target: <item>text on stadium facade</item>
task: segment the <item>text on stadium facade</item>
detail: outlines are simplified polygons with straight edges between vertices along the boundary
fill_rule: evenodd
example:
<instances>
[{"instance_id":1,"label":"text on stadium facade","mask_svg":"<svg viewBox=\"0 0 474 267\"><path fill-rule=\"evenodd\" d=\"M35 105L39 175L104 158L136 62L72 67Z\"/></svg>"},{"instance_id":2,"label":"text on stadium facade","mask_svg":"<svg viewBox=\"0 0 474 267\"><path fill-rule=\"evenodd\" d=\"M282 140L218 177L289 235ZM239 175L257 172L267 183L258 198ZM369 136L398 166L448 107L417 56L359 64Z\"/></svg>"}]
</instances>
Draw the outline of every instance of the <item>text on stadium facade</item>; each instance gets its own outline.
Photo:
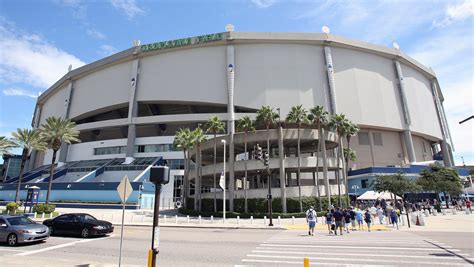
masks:
<instances>
[{"instance_id":1,"label":"text on stadium facade","mask_svg":"<svg viewBox=\"0 0 474 267\"><path fill-rule=\"evenodd\" d=\"M144 52L163 49L191 45L202 43L210 42L214 41L218 41L223 39L223 33L216 33L214 34L210 34L194 37L185 38L167 41L164 41L150 44L142 45L141 47L141 51Z\"/></svg>"}]
</instances>

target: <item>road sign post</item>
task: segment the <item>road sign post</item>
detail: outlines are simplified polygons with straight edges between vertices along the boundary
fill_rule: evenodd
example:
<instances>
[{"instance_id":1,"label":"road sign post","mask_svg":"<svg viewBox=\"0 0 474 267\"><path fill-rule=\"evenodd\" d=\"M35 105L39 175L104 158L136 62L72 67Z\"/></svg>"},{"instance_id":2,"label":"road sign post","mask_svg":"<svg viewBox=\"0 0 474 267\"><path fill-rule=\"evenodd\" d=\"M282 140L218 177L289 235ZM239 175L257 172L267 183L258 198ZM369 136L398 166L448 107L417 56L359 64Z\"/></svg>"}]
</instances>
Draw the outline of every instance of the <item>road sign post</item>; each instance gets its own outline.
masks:
<instances>
[{"instance_id":1,"label":"road sign post","mask_svg":"<svg viewBox=\"0 0 474 267\"><path fill-rule=\"evenodd\" d=\"M124 176L117 188L117 191L120 198L122 202L122 211L121 232L120 242L119 261L119 267L121 266L122 251L123 237L124 219L125 211L125 207L126 201L130 195L133 191L133 189L130 183L128 176Z\"/></svg>"}]
</instances>

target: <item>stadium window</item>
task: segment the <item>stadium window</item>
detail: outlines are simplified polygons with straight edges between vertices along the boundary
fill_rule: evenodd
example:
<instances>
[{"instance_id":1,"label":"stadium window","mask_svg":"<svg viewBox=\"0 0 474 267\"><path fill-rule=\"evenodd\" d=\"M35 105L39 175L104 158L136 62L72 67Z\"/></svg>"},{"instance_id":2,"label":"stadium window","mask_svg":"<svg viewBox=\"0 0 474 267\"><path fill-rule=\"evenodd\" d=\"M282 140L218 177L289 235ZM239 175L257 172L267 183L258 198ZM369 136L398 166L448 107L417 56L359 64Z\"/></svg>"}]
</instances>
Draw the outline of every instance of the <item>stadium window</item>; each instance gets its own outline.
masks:
<instances>
[{"instance_id":1,"label":"stadium window","mask_svg":"<svg viewBox=\"0 0 474 267\"><path fill-rule=\"evenodd\" d=\"M379 146L383 146L382 133L372 133L372 134L374 145Z\"/></svg>"},{"instance_id":2,"label":"stadium window","mask_svg":"<svg viewBox=\"0 0 474 267\"><path fill-rule=\"evenodd\" d=\"M358 137L359 145L369 145L369 136L368 132L358 132Z\"/></svg>"}]
</instances>

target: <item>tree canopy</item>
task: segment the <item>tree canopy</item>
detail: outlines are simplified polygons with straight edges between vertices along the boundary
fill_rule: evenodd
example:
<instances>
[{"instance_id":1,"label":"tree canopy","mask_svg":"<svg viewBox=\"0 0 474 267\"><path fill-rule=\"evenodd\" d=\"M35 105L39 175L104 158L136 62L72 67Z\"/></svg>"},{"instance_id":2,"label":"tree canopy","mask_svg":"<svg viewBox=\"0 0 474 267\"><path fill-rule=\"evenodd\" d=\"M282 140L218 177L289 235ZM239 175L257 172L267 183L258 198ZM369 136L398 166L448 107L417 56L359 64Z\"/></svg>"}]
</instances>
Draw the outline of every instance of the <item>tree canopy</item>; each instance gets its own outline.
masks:
<instances>
[{"instance_id":1,"label":"tree canopy","mask_svg":"<svg viewBox=\"0 0 474 267\"><path fill-rule=\"evenodd\" d=\"M426 191L433 191L437 193L444 192L448 193L451 195L457 195L462 193L462 187L461 180L456 170L449 168L444 167L436 164L432 164L426 169L421 172L418 180L418 184Z\"/></svg>"},{"instance_id":2,"label":"tree canopy","mask_svg":"<svg viewBox=\"0 0 474 267\"><path fill-rule=\"evenodd\" d=\"M411 192L416 192L421 190L421 188L416 182L416 181L406 177L404 173L395 173L397 174L385 175L377 175L373 187L375 191L380 192L387 191L399 196L403 196L403 194Z\"/></svg>"}]
</instances>

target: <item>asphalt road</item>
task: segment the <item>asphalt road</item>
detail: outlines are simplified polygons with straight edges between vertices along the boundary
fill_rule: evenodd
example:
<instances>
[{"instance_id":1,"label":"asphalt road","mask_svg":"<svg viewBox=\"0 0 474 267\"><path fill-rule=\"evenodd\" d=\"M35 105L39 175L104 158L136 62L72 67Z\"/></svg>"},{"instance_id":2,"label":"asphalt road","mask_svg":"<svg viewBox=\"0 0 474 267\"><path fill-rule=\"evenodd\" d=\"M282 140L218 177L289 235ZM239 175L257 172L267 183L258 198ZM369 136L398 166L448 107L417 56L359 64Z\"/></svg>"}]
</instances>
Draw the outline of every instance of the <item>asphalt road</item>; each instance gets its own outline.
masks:
<instances>
[{"instance_id":1,"label":"asphalt road","mask_svg":"<svg viewBox=\"0 0 474 267\"><path fill-rule=\"evenodd\" d=\"M291 265L302 266L304 257L309 257L312 266L343 265L371 265L414 266L426 265L437 266L472 266L474 251L474 233L388 231L372 232L361 231L339 236L330 236L324 231L317 231L316 236L308 236L305 230L204 229L176 228L162 227L160 235L160 253L158 257L158 266L287 266ZM30 262L34 262L34 266L118 266L120 229L116 227L116 233L108 237L85 239L70 237L51 237L47 242L10 248L4 244L0 244L0 266L26 266ZM147 254L151 238L151 227L126 227L124 234L123 256L122 260L123 266L147 266Z\"/></svg>"}]
</instances>

